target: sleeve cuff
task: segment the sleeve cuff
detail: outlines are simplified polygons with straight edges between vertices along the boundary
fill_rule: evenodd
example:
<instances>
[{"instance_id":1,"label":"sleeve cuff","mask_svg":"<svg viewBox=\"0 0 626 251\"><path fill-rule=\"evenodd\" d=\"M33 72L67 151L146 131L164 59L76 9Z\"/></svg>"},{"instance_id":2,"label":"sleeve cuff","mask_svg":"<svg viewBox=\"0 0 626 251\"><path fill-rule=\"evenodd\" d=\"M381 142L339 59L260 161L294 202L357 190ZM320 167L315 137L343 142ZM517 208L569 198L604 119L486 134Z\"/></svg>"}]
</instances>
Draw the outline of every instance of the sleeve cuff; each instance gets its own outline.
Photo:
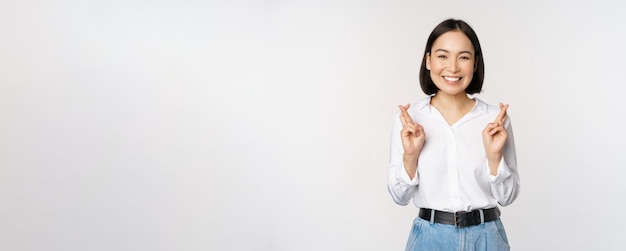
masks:
<instances>
[{"instance_id":1,"label":"sleeve cuff","mask_svg":"<svg viewBox=\"0 0 626 251\"><path fill-rule=\"evenodd\" d=\"M402 168L400 172L398 172L396 178L403 184L407 186L414 186L418 185L418 174L416 170L416 172L413 179L410 179L410 178L405 168L404 169L404 165L401 165Z\"/></svg>"},{"instance_id":2,"label":"sleeve cuff","mask_svg":"<svg viewBox=\"0 0 626 251\"><path fill-rule=\"evenodd\" d=\"M500 183L501 183L509 177L511 176L511 173L509 168L504 159L505 158L501 158L500 164L499 164L497 173L495 176L490 174L489 167L488 163L487 166L486 164L488 170L489 176L489 182L493 184Z\"/></svg>"}]
</instances>

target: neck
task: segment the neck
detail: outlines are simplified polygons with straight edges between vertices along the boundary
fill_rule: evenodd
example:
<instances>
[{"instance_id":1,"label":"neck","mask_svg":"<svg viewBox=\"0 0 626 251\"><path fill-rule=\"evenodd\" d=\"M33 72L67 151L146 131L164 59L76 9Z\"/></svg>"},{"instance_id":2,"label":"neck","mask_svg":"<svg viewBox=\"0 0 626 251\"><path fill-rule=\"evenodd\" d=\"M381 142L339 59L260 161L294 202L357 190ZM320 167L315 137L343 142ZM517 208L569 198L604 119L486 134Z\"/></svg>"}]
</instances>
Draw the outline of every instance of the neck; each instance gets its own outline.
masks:
<instances>
[{"instance_id":1,"label":"neck","mask_svg":"<svg viewBox=\"0 0 626 251\"><path fill-rule=\"evenodd\" d=\"M431 105L435 107L442 115L448 124L452 126L457 122L474 107L476 101L470 98L464 93L457 95L447 95L440 91L435 96L431 98Z\"/></svg>"},{"instance_id":2,"label":"neck","mask_svg":"<svg viewBox=\"0 0 626 251\"><path fill-rule=\"evenodd\" d=\"M440 91L435 96L431 98L431 105L433 105L439 109L451 111L449 110L463 111L467 110L467 107L473 107L475 101L471 99L464 93L457 95L448 95Z\"/></svg>"}]
</instances>

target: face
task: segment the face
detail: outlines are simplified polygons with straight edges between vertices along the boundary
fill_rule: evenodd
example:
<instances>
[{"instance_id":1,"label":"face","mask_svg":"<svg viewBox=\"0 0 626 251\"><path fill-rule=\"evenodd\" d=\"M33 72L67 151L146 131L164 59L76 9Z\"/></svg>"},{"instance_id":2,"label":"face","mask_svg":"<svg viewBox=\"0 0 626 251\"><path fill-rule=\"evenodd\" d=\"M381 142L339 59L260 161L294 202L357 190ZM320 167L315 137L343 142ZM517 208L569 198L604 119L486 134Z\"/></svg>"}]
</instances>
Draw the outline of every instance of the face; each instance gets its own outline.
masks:
<instances>
[{"instance_id":1,"label":"face","mask_svg":"<svg viewBox=\"0 0 626 251\"><path fill-rule=\"evenodd\" d=\"M465 95L465 90L469 85L473 77L473 74L476 68L475 63L475 53L472 43L466 35L460 31L449 31L438 37L434 42L430 52L426 56L426 67L430 72L430 76L434 83L439 89L438 95L442 93L449 95Z\"/></svg>"}]
</instances>

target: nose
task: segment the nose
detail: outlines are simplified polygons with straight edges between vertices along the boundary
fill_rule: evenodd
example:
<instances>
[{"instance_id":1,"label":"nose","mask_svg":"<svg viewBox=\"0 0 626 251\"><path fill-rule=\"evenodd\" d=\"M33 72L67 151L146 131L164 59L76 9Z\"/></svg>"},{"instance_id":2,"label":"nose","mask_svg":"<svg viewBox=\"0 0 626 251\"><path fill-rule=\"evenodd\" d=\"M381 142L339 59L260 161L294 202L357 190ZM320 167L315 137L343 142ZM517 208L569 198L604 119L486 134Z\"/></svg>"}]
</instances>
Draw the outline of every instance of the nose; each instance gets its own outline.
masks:
<instances>
[{"instance_id":1,"label":"nose","mask_svg":"<svg viewBox=\"0 0 626 251\"><path fill-rule=\"evenodd\" d=\"M456 72L459 71L460 67L458 65L458 59L454 58L453 57L450 61L449 59L450 65L449 67L452 72Z\"/></svg>"}]
</instances>

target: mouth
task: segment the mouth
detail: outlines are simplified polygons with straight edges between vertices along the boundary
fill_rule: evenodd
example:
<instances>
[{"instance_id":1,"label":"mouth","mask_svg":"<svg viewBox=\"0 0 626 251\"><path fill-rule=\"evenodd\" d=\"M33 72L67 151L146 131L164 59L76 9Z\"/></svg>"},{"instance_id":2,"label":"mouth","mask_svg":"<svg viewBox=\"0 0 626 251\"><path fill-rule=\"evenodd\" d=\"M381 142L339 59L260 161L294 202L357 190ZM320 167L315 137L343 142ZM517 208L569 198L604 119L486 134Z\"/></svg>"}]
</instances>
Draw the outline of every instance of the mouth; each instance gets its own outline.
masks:
<instances>
[{"instance_id":1,"label":"mouth","mask_svg":"<svg viewBox=\"0 0 626 251\"><path fill-rule=\"evenodd\" d=\"M461 79L463 78L461 77L453 77L445 76L443 77L446 81L451 82L456 82L460 80Z\"/></svg>"}]
</instances>

